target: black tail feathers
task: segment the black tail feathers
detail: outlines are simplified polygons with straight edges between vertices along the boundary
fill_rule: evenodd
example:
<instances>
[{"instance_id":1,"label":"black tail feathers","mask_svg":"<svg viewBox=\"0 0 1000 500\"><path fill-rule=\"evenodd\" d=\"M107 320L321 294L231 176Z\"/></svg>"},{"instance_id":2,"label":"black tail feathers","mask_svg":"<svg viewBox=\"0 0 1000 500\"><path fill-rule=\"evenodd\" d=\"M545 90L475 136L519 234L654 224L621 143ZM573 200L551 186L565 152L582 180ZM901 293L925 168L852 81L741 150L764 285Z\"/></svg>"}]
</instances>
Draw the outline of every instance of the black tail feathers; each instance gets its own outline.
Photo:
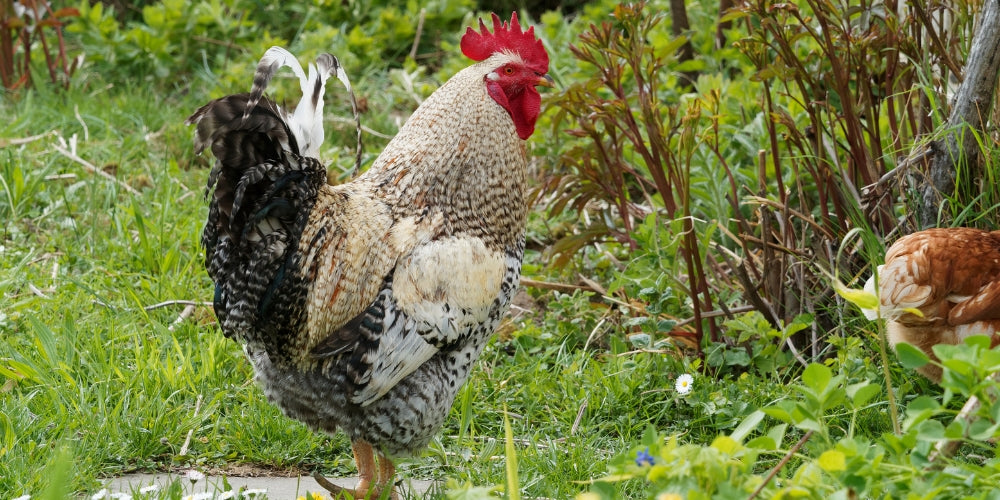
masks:
<instances>
[{"instance_id":1,"label":"black tail feathers","mask_svg":"<svg viewBox=\"0 0 1000 500\"><path fill-rule=\"evenodd\" d=\"M294 270L299 238L308 220L319 190L326 182L326 168L315 159L301 157L294 135L273 102L265 97L250 108L250 94L238 94L214 100L196 111L185 123L196 124L195 149L199 153L210 146L216 160L208 179L209 213L202 235L208 271L216 284L215 308L224 332L230 336L241 336L258 327L260 319L274 316L275 298Z\"/></svg>"}]
</instances>

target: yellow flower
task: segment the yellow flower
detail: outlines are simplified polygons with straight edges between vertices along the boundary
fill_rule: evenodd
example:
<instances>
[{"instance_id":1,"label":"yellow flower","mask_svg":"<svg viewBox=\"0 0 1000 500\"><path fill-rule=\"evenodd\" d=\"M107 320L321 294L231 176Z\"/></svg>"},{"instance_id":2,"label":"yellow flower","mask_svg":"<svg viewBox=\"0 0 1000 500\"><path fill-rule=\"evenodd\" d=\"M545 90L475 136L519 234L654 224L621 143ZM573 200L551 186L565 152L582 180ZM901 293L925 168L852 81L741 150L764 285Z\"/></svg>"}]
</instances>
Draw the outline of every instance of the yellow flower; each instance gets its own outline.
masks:
<instances>
[{"instance_id":1,"label":"yellow flower","mask_svg":"<svg viewBox=\"0 0 1000 500\"><path fill-rule=\"evenodd\" d=\"M313 492L309 492L304 496L299 496L296 500L329 500L321 493Z\"/></svg>"},{"instance_id":2,"label":"yellow flower","mask_svg":"<svg viewBox=\"0 0 1000 500\"><path fill-rule=\"evenodd\" d=\"M662 493L656 496L655 500L684 500L684 497L676 493Z\"/></svg>"}]
</instances>

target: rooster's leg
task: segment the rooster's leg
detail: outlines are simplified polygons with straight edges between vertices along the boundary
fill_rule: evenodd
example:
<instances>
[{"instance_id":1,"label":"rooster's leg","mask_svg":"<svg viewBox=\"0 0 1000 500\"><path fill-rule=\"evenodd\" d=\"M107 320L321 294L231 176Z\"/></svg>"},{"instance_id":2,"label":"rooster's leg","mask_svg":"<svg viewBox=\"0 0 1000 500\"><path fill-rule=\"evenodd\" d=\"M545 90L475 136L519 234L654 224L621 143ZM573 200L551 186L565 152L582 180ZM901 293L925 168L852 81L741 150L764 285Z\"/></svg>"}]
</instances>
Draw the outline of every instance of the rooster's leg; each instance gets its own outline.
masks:
<instances>
[{"instance_id":1,"label":"rooster's leg","mask_svg":"<svg viewBox=\"0 0 1000 500\"><path fill-rule=\"evenodd\" d=\"M395 468L393 462L387 457L381 453L378 453L378 487L380 492L386 488L390 488L390 499L395 500L399 498L394 484Z\"/></svg>"},{"instance_id":2,"label":"rooster's leg","mask_svg":"<svg viewBox=\"0 0 1000 500\"><path fill-rule=\"evenodd\" d=\"M376 477L376 468L374 451L371 445L364 440L358 439L352 442L352 448L359 475L359 480L356 487L356 498L366 498L372 484Z\"/></svg>"},{"instance_id":3,"label":"rooster's leg","mask_svg":"<svg viewBox=\"0 0 1000 500\"><path fill-rule=\"evenodd\" d=\"M334 499L344 498L344 493L350 494L350 498L359 499L369 498L369 491L373 482L376 478L376 468L374 451L371 445L363 440L359 439L352 442L352 449L359 475L359 480L355 489L343 488L332 483L318 472L314 473L314 478L321 486L329 491ZM371 496L371 498L378 498L378 492Z\"/></svg>"}]
</instances>

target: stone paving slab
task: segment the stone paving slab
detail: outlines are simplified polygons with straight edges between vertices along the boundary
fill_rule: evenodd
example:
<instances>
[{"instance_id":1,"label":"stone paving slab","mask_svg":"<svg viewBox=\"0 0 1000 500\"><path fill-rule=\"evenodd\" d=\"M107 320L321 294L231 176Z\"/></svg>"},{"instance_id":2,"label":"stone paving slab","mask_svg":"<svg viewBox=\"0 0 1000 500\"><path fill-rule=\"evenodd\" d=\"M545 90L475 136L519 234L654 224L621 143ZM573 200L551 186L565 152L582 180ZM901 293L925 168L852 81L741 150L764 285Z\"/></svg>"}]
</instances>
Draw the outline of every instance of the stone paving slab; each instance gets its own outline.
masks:
<instances>
[{"instance_id":1,"label":"stone paving slab","mask_svg":"<svg viewBox=\"0 0 1000 500\"><path fill-rule=\"evenodd\" d=\"M122 494L139 496L143 488L154 488L164 491L172 482L180 480L185 495L192 495L192 500L227 498L224 478L234 490L259 491L263 494L256 498L267 498L271 500L295 500L309 492L322 493L324 498L329 498L329 493L310 476L280 477L205 476L193 482L184 473L128 474L105 481L106 499L125 498ZM404 479L401 487L404 498L410 498L410 493L422 494L432 487L433 481ZM352 487L357 483L357 478L327 478L338 486Z\"/></svg>"}]
</instances>

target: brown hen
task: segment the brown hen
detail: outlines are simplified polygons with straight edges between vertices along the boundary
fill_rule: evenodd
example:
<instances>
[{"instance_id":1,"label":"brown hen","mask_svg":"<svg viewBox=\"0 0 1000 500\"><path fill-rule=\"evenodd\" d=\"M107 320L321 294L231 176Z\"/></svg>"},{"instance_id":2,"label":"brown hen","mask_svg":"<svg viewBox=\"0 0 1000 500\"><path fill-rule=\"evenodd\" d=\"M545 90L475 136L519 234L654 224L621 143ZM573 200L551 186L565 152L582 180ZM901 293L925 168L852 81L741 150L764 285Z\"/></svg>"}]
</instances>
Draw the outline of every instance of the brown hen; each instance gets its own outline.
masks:
<instances>
[{"instance_id":1,"label":"brown hen","mask_svg":"<svg viewBox=\"0 0 1000 500\"><path fill-rule=\"evenodd\" d=\"M886 319L888 340L893 345L904 342L914 345L936 360L932 348L935 344L959 344L966 337L979 334L991 336L995 345L1000 327L1000 231L991 232L969 228L938 228L917 232L899 239L887 251L884 265L879 272L879 298L882 317ZM927 364L917 370L933 381L940 382L941 368L933 364ZM917 309L921 315L905 310Z\"/></svg>"}]
</instances>

